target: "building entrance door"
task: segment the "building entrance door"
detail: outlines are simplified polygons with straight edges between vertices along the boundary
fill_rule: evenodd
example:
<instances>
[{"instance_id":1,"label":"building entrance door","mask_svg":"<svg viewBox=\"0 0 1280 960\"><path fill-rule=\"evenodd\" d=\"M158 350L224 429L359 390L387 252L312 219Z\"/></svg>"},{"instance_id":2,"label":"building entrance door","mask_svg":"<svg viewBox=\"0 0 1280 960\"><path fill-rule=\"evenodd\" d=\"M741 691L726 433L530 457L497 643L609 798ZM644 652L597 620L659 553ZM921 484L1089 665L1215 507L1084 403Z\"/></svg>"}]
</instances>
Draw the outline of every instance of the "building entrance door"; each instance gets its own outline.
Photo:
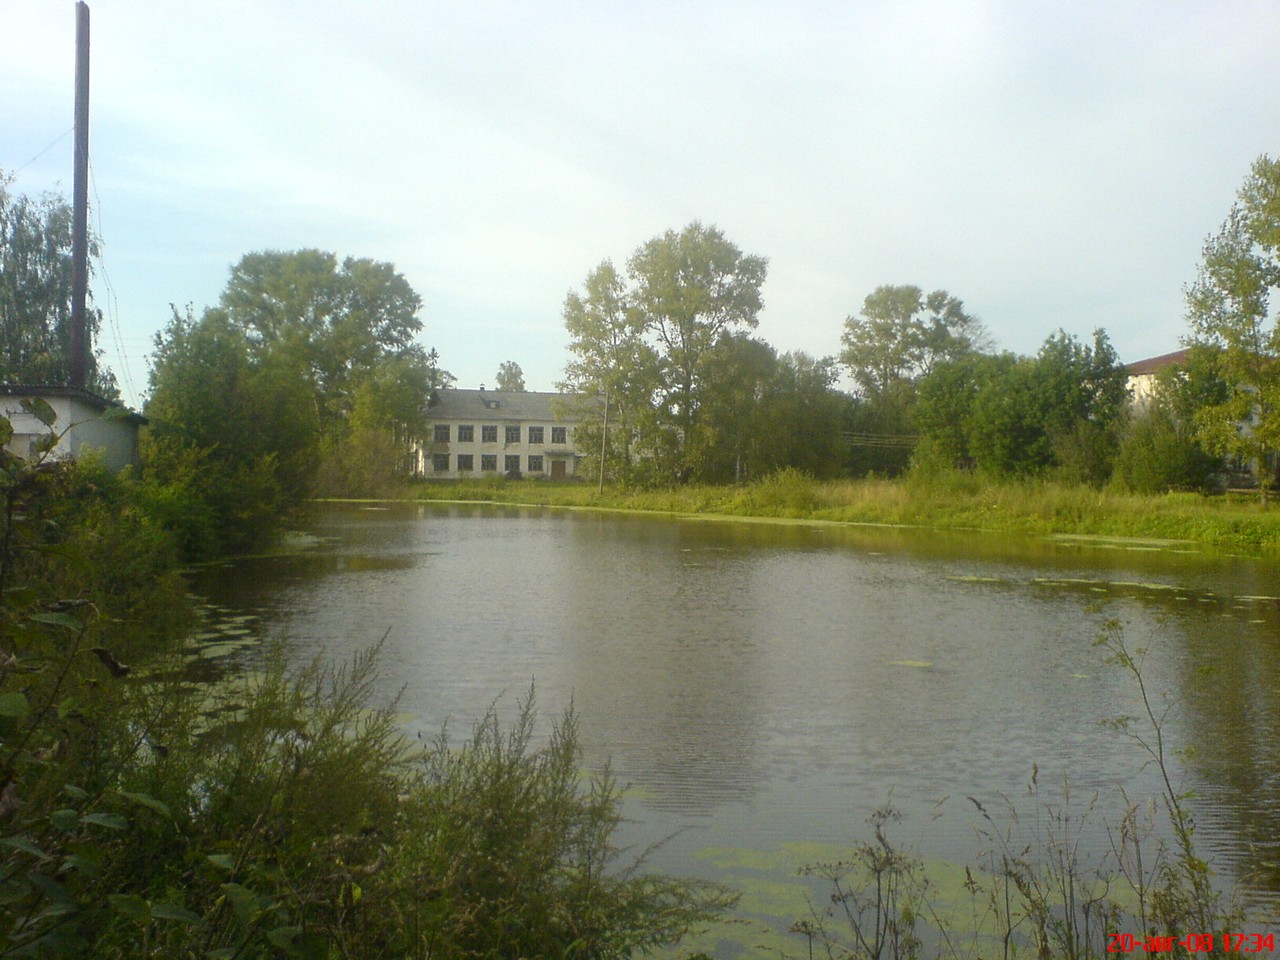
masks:
<instances>
[{"instance_id":1,"label":"building entrance door","mask_svg":"<svg viewBox=\"0 0 1280 960\"><path fill-rule=\"evenodd\" d=\"M566 463L562 460L553 460L551 463L551 480L564 480L566 477Z\"/></svg>"}]
</instances>

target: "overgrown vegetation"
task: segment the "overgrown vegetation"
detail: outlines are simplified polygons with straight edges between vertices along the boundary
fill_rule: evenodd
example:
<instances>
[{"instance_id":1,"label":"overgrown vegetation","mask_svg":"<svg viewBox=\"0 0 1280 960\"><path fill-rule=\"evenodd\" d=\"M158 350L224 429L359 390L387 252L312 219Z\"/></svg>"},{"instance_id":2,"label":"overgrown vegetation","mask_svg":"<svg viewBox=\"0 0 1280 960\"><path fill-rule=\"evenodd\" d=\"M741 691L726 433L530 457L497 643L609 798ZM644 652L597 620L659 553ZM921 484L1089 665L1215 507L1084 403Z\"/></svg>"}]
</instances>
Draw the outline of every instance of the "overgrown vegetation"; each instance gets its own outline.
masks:
<instances>
[{"instance_id":1,"label":"overgrown vegetation","mask_svg":"<svg viewBox=\"0 0 1280 960\"><path fill-rule=\"evenodd\" d=\"M177 641L187 610L170 539L132 485L87 465L48 461L42 451L31 463L4 452L0 461L0 957L397 958L623 957L640 948L674 940L733 901L717 887L652 875L613 844L621 800L609 772L583 777L575 718L570 710L545 739L537 736L532 693L507 726L490 710L465 744L412 742L401 732L393 703L375 704L376 650L343 665L291 668L278 648L216 682L192 680ZM37 450L53 449L53 431Z\"/></svg>"}]
</instances>

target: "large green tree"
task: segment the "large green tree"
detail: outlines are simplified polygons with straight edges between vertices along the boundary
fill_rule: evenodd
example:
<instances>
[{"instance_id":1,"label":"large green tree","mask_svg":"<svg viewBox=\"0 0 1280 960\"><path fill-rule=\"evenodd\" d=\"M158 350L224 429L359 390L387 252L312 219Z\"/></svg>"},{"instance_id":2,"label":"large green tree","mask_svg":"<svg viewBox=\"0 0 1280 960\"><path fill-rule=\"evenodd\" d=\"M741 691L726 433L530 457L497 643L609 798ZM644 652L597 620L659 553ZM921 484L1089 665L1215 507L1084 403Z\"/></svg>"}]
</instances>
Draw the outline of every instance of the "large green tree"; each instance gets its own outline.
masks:
<instances>
[{"instance_id":1,"label":"large green tree","mask_svg":"<svg viewBox=\"0 0 1280 960\"><path fill-rule=\"evenodd\" d=\"M312 383L321 424L328 436L341 436L361 382L374 375L380 365L391 358L413 361L429 370L434 369L428 354L414 339L423 327L418 315L422 301L403 276L389 263L349 257L340 262L334 254L313 249L285 252L271 251L246 254L234 267L217 307L232 327L242 332L255 356L274 355L285 359Z\"/></svg>"},{"instance_id":2,"label":"large green tree","mask_svg":"<svg viewBox=\"0 0 1280 960\"><path fill-rule=\"evenodd\" d=\"M602 428L606 403L615 433L622 432L622 450L606 445L631 472L650 472L656 479L696 476L707 434L702 409L715 385L708 371L711 356L722 337L756 327L767 266L765 258L744 254L717 229L694 222L680 231L669 231L645 243L629 259L625 278L607 260L589 274L582 293L571 292L565 302L564 316L573 357L566 369L565 386L595 400ZM594 425L589 421L579 439L590 437Z\"/></svg>"},{"instance_id":3,"label":"large green tree","mask_svg":"<svg viewBox=\"0 0 1280 960\"><path fill-rule=\"evenodd\" d=\"M1071 481L1100 484L1108 478L1127 412L1126 376L1104 331L1096 330L1091 344L1060 331L1048 337L1035 357L997 356L966 356L941 363L920 381L913 417L922 437L916 463L977 469L996 476L1033 475L1052 471Z\"/></svg>"},{"instance_id":4,"label":"large green tree","mask_svg":"<svg viewBox=\"0 0 1280 960\"><path fill-rule=\"evenodd\" d=\"M1271 296L1280 286L1280 162L1264 155L1256 161L1220 231L1206 242L1196 281L1185 292L1194 350L1209 354L1227 388L1225 397L1203 406L1197 415L1199 437L1209 450L1253 464L1264 492L1274 479L1276 451L1280 449L1280 326L1271 307Z\"/></svg>"},{"instance_id":5,"label":"large green tree","mask_svg":"<svg viewBox=\"0 0 1280 960\"><path fill-rule=\"evenodd\" d=\"M439 368L436 354L413 341L420 328L418 296L390 264L306 251L247 254L232 270L230 281L218 304L199 315L178 313L157 337L146 413L153 424L145 451L148 472L157 485L192 500L188 515L207 517L206 529L188 531L192 553L243 546L239 533L257 525L269 531L273 517L315 491L318 477L326 494L384 493L391 482L408 475L403 454L411 437L420 435L431 396L452 378ZM251 525L244 512L256 511Z\"/></svg>"},{"instance_id":6,"label":"large green tree","mask_svg":"<svg viewBox=\"0 0 1280 960\"><path fill-rule=\"evenodd\" d=\"M941 362L958 358L987 348L990 340L980 322L965 310L962 301L943 290L936 290L926 295L920 287L909 285L882 285L866 296L861 313L845 320L840 359L848 368L862 397L878 407L902 409L910 405L914 383Z\"/></svg>"},{"instance_id":7,"label":"large green tree","mask_svg":"<svg viewBox=\"0 0 1280 960\"><path fill-rule=\"evenodd\" d=\"M0 382L60 386L69 383L71 342L72 266L72 210L63 198L48 193L37 198L8 193L9 180L0 170ZM88 302L85 315L87 353L85 371L87 388L112 400L119 395L112 373L99 367L99 353L92 349L101 325L102 313ZM90 252L96 255L96 243L91 243Z\"/></svg>"}]
</instances>

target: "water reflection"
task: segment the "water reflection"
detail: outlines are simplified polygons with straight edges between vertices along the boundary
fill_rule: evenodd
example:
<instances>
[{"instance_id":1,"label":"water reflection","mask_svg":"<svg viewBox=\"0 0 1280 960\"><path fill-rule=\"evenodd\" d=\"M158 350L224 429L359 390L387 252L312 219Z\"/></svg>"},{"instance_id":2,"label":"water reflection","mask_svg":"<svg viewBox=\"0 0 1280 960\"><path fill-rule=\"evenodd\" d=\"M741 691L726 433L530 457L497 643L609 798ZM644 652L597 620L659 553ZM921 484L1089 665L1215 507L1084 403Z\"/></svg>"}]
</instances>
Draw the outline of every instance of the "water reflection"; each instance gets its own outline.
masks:
<instances>
[{"instance_id":1,"label":"water reflection","mask_svg":"<svg viewBox=\"0 0 1280 960\"><path fill-rule=\"evenodd\" d=\"M1023 809L1040 801L1026 789L1034 763L1043 790L1067 782L1076 797L1097 796L1097 853L1106 845L1102 821L1117 822L1124 800L1158 795L1156 771L1102 721L1141 709L1123 672L1103 664L1092 642L1108 617L1124 620L1129 646L1147 648L1143 671L1150 689L1171 694L1164 730L1171 745L1194 749L1187 769L1201 840L1218 861L1244 873L1259 873L1258 895L1279 890L1277 777L1280 770L1280 607L1275 564L1196 551L1170 552L1088 540L1057 541L894 529L678 520L527 508L422 505L373 512L336 506L317 517L315 547L299 555L207 571L199 589L227 607L258 614L269 631L285 633L298 652L345 656L385 637L387 695L404 686L403 706L419 728L433 734L448 717L465 726L495 700L521 695L535 679L544 715L575 702L593 763L611 758L622 780L634 786L632 811L652 839L693 823L701 831L674 845L673 859L705 843L765 849L796 841L841 842L863 835L862 820L891 790L913 840L930 856L969 861L975 851L970 797Z\"/></svg>"}]
</instances>

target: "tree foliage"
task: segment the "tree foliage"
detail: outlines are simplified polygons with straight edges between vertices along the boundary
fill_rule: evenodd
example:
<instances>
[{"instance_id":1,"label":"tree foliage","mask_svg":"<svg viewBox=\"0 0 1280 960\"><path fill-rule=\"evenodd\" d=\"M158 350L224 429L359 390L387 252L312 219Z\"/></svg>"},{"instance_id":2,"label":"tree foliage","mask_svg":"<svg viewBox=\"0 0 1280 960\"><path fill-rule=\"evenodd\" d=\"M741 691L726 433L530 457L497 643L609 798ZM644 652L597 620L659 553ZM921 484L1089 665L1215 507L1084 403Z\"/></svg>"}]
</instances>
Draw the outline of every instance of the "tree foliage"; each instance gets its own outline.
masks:
<instances>
[{"instance_id":1,"label":"tree foliage","mask_svg":"<svg viewBox=\"0 0 1280 960\"><path fill-rule=\"evenodd\" d=\"M1206 241L1196 281L1185 292L1194 350L1213 354L1213 361L1228 389L1220 400L1205 405L1197 415L1198 436L1208 449L1253 464L1264 487L1274 480L1276 451L1280 449L1280 328L1271 308L1271 296L1280 285L1280 162L1263 155L1255 162L1219 232Z\"/></svg>"},{"instance_id":2,"label":"tree foliage","mask_svg":"<svg viewBox=\"0 0 1280 960\"><path fill-rule=\"evenodd\" d=\"M495 380L495 389L508 392L521 392L526 390L523 372L519 364L514 361L505 361L500 364Z\"/></svg>"},{"instance_id":3,"label":"tree foliage","mask_svg":"<svg viewBox=\"0 0 1280 960\"><path fill-rule=\"evenodd\" d=\"M941 363L920 381L913 416L923 438L916 461L946 467L975 468L996 476L1036 475L1050 471L1067 480L1098 485L1106 481L1127 413L1126 375L1104 331L1097 330L1090 345L1060 330L1046 339L1036 357L970 355Z\"/></svg>"},{"instance_id":4,"label":"tree foliage","mask_svg":"<svg viewBox=\"0 0 1280 960\"><path fill-rule=\"evenodd\" d=\"M438 358L413 340L421 328L418 296L392 265L350 257L340 263L334 255L314 250L247 254L235 267L219 303L196 317L192 310L175 314L156 340L146 412L153 426L143 448L145 466L154 489L169 492L175 527L188 526L182 540L197 553L247 547L275 528L280 514L315 491L318 477L326 494L379 494L408 473L406 454L410 438L421 434L431 394L452 379L438 367ZM193 528L184 516L203 524Z\"/></svg>"},{"instance_id":5,"label":"tree foliage","mask_svg":"<svg viewBox=\"0 0 1280 960\"><path fill-rule=\"evenodd\" d=\"M862 396L878 407L909 406L911 386L941 362L956 359L987 348L988 338L979 320L965 311L962 301L943 290L936 290L926 296L921 288L911 285L879 287L865 298L861 315L846 318L840 359L848 368Z\"/></svg>"},{"instance_id":6,"label":"tree foliage","mask_svg":"<svg viewBox=\"0 0 1280 960\"><path fill-rule=\"evenodd\" d=\"M603 427L606 399L616 438L605 456L630 475L648 470L657 480L697 476L709 430L703 410L715 388L712 357L723 337L755 328L762 303L760 292L768 264L763 257L745 255L717 229L694 221L680 232L670 231L645 243L629 258L625 279L608 260L589 274L582 293L571 292L566 299L564 317L573 357L566 369L565 387L587 396L585 431L578 434L584 440Z\"/></svg>"},{"instance_id":7,"label":"tree foliage","mask_svg":"<svg viewBox=\"0 0 1280 960\"><path fill-rule=\"evenodd\" d=\"M38 198L8 194L6 177L0 170L0 381L19 384L66 385L70 375L72 284L72 210L63 198L48 193ZM91 348L101 327L102 313L88 302L85 313L86 362L85 367L86 387L104 397L116 399L118 391L111 372L99 368L100 353ZM96 254L96 242L91 241L90 254Z\"/></svg>"}]
</instances>

